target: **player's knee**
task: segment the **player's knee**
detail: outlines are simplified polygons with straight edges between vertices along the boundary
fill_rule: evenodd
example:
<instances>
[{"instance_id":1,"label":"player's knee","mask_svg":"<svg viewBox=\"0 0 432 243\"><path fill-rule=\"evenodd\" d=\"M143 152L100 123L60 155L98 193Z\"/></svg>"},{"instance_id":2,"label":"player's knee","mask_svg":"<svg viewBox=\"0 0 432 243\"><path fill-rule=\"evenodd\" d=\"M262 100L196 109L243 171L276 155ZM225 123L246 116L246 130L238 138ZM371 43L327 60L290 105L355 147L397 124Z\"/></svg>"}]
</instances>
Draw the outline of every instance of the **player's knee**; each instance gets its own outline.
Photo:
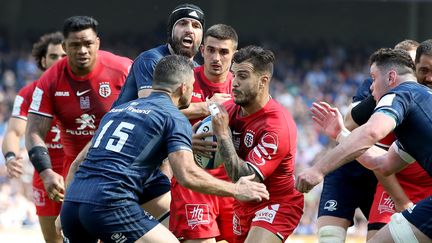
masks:
<instances>
[{"instance_id":1,"label":"player's knee","mask_svg":"<svg viewBox=\"0 0 432 243\"><path fill-rule=\"evenodd\" d=\"M406 219L401 213L396 213L391 216L391 220L389 224L389 229L392 237L395 243L418 243L418 241L414 234L409 222Z\"/></svg>"},{"instance_id":2,"label":"player's knee","mask_svg":"<svg viewBox=\"0 0 432 243\"><path fill-rule=\"evenodd\" d=\"M343 243L345 242L346 234L346 230L342 227L338 226L328 225L329 226L324 226L319 229L318 231L318 235L319 243Z\"/></svg>"}]
</instances>

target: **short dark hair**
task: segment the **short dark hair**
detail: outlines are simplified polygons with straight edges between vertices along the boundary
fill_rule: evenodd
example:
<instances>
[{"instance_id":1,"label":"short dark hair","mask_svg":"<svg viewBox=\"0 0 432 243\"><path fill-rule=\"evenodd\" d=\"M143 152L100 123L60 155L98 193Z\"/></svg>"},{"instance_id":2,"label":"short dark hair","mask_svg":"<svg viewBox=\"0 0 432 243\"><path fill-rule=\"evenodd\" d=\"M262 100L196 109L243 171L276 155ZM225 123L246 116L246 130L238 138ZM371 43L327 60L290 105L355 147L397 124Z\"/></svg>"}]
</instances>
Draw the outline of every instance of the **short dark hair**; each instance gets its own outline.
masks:
<instances>
[{"instance_id":1,"label":"short dark hair","mask_svg":"<svg viewBox=\"0 0 432 243\"><path fill-rule=\"evenodd\" d=\"M219 40L232 40L234 44L234 49L237 49L238 41L238 36L234 28L228 25L222 24L217 24L212 26L205 32L204 37L204 44L206 39L206 38L210 36Z\"/></svg>"},{"instance_id":2,"label":"short dark hair","mask_svg":"<svg viewBox=\"0 0 432 243\"><path fill-rule=\"evenodd\" d=\"M153 75L153 88L166 91L173 92L177 89L180 84L190 80L185 80L189 75L193 75L193 69L194 67L190 59L184 56L178 55L168 55L161 59L155 68Z\"/></svg>"},{"instance_id":3,"label":"short dark hair","mask_svg":"<svg viewBox=\"0 0 432 243\"><path fill-rule=\"evenodd\" d=\"M375 64L377 67L386 69L390 68L394 68L399 75L410 73L415 74L415 64L410 56L407 51L399 49L381 48L372 54L369 59L370 65Z\"/></svg>"},{"instance_id":4,"label":"short dark hair","mask_svg":"<svg viewBox=\"0 0 432 243\"><path fill-rule=\"evenodd\" d=\"M73 16L65 20L63 27L63 34L65 38L67 38L70 32L76 32L90 28L97 34L98 34L97 28L98 26L98 22L94 19L92 17L86 16Z\"/></svg>"},{"instance_id":5,"label":"short dark hair","mask_svg":"<svg viewBox=\"0 0 432 243\"><path fill-rule=\"evenodd\" d=\"M56 45L62 44L64 40L64 38L61 32L57 31L58 32L49 33L44 35L39 38L39 41L33 44L32 55L35 59L36 62L39 69L44 70L46 69L42 66L42 58L46 56L49 44Z\"/></svg>"},{"instance_id":6,"label":"short dark hair","mask_svg":"<svg viewBox=\"0 0 432 243\"><path fill-rule=\"evenodd\" d=\"M272 76L274 67L275 57L274 53L271 51L258 46L248 46L241 49L235 53L233 59L234 63L240 63L245 61L249 62L253 65L255 73L256 72L262 73L267 72Z\"/></svg>"},{"instance_id":7,"label":"short dark hair","mask_svg":"<svg viewBox=\"0 0 432 243\"><path fill-rule=\"evenodd\" d=\"M419 63L420 59L421 56L423 55L432 56L432 39L428 39L420 43L420 44L417 48L416 52L415 63Z\"/></svg>"},{"instance_id":8,"label":"short dark hair","mask_svg":"<svg viewBox=\"0 0 432 243\"><path fill-rule=\"evenodd\" d=\"M394 49L399 49L407 51L416 50L419 45L418 41L407 39L400 42L395 45Z\"/></svg>"}]
</instances>

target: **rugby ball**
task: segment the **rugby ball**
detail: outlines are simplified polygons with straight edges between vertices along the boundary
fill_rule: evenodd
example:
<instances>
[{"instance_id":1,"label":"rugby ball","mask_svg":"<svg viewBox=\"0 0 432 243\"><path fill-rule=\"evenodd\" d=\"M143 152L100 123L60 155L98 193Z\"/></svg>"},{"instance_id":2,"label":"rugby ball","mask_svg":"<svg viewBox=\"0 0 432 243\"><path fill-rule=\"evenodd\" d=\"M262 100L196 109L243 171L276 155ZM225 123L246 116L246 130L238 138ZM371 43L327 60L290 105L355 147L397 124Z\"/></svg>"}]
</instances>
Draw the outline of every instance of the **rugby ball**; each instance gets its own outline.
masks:
<instances>
[{"instance_id":1,"label":"rugby ball","mask_svg":"<svg viewBox=\"0 0 432 243\"><path fill-rule=\"evenodd\" d=\"M220 157L218 152L213 152L212 154L212 158L210 158L197 154L194 153L194 158L196 162L201 168L206 169L213 169L219 167L223 162ZM211 115L202 120L197 129L195 133L196 134L204 133L208 132L212 132L212 124ZM212 141L216 142L217 141L216 136L209 136L204 139L208 141Z\"/></svg>"}]
</instances>

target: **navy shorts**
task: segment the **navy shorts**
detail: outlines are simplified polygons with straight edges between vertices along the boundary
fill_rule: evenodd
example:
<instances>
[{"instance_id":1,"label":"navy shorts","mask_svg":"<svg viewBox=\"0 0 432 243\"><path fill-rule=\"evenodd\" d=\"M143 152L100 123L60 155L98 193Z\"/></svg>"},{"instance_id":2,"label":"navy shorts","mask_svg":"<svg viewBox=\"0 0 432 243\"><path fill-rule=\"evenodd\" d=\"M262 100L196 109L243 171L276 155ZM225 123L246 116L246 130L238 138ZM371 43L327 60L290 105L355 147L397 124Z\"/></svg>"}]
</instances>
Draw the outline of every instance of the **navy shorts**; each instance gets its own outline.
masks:
<instances>
[{"instance_id":1,"label":"navy shorts","mask_svg":"<svg viewBox=\"0 0 432 243\"><path fill-rule=\"evenodd\" d=\"M143 204L166 193L170 191L171 186L170 181L167 176L158 169L156 169L152 174L146 181L143 186L143 189L139 196L139 204Z\"/></svg>"},{"instance_id":2,"label":"navy shorts","mask_svg":"<svg viewBox=\"0 0 432 243\"><path fill-rule=\"evenodd\" d=\"M77 243L96 243L99 238L103 243L113 242L120 242L124 243L135 242L159 223L156 219L146 212L135 202L125 202L125 204L120 206L104 206L66 201L63 203L61 213L61 220L64 236L68 239L64 242Z\"/></svg>"},{"instance_id":3,"label":"navy shorts","mask_svg":"<svg viewBox=\"0 0 432 243\"><path fill-rule=\"evenodd\" d=\"M416 204L414 208L410 208L402 212L403 216L412 224L419 230L432 239L432 196L430 196L420 201Z\"/></svg>"},{"instance_id":4,"label":"navy shorts","mask_svg":"<svg viewBox=\"0 0 432 243\"><path fill-rule=\"evenodd\" d=\"M370 209L373 202L375 192L377 183L377 179L372 171L367 169L356 161L354 161L346 164L325 176L324 181L322 194L321 195L318 216L332 216L340 218L344 218L351 221L353 225L353 219L356 208L360 208L366 218L368 218Z\"/></svg>"}]
</instances>

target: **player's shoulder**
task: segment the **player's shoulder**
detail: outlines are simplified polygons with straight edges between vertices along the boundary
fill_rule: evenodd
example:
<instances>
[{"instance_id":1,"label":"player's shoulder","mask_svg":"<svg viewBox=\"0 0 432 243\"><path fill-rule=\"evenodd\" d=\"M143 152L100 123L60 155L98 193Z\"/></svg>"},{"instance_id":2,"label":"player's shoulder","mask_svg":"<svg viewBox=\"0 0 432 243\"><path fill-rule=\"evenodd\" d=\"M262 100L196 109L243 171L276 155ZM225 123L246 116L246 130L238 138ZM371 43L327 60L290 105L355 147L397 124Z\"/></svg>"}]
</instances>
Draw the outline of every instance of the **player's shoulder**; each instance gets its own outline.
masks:
<instances>
[{"instance_id":1,"label":"player's shoulder","mask_svg":"<svg viewBox=\"0 0 432 243\"><path fill-rule=\"evenodd\" d=\"M153 60L157 62L165 56L169 55L170 54L167 45L160 45L160 46L147 50L143 52L139 55L135 61L148 60Z\"/></svg>"},{"instance_id":2,"label":"player's shoulder","mask_svg":"<svg viewBox=\"0 0 432 243\"><path fill-rule=\"evenodd\" d=\"M107 51L99 50L98 53L98 58L100 58L100 62L106 67L110 68L111 69L122 71L128 71L129 68L132 63L132 60L126 57L120 56Z\"/></svg>"},{"instance_id":3,"label":"player's shoulder","mask_svg":"<svg viewBox=\"0 0 432 243\"><path fill-rule=\"evenodd\" d=\"M264 113L266 117L266 119L270 126L274 127L278 127L282 128L282 132L288 130L286 126L295 128L296 127L294 119L289 111L282 105L275 100L274 99L270 99L269 103L263 108L265 109Z\"/></svg>"}]
</instances>

